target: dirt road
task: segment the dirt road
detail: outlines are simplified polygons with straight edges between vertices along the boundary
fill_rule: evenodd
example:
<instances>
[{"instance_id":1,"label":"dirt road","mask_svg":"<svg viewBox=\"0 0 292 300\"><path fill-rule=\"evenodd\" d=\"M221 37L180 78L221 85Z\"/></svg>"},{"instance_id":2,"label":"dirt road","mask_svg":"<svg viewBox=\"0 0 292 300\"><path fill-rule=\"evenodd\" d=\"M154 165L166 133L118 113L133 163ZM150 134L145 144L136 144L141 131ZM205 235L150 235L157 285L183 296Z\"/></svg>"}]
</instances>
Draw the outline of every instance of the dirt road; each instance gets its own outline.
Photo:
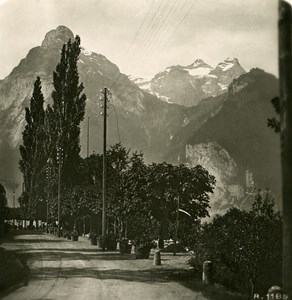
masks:
<instances>
[{"instance_id":1,"label":"dirt road","mask_svg":"<svg viewBox=\"0 0 292 300\"><path fill-rule=\"evenodd\" d=\"M22 235L16 236L14 240L6 241L2 246L11 249L21 249L29 258L29 265L31 272L27 285L19 286L6 295L0 293L0 298L10 300L33 300L38 299L49 300L62 299L79 300L83 299L110 300L124 299L131 300L158 299L179 300L177 299L208 300L201 295L191 290L179 283L172 281L162 276L155 276L150 271L152 264L152 260L135 260L133 255L121 255L116 252L104 252L98 251L96 246L90 246L87 241L72 242L49 235L35 235Z\"/></svg>"}]
</instances>

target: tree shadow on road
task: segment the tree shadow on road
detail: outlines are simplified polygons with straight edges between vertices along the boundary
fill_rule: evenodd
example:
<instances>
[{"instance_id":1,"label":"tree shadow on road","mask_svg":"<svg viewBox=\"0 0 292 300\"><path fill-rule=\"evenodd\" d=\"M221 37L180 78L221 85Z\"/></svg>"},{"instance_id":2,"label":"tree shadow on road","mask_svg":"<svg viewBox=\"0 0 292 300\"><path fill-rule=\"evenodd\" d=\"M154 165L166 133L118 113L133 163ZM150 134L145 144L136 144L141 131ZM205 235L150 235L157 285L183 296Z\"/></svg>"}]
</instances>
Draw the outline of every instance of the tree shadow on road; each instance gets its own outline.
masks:
<instances>
[{"instance_id":1,"label":"tree shadow on road","mask_svg":"<svg viewBox=\"0 0 292 300\"><path fill-rule=\"evenodd\" d=\"M103 249L97 248L95 245L95 248L58 248L49 248L51 247L43 248L36 248L30 247L32 248L27 248L26 251L28 250L32 250L32 251L36 250L41 251L57 251L74 252L80 252L97 253L102 253L105 255L110 255L117 254L117 251L105 252L101 250Z\"/></svg>"},{"instance_id":2,"label":"tree shadow on road","mask_svg":"<svg viewBox=\"0 0 292 300\"><path fill-rule=\"evenodd\" d=\"M16 232L9 233L4 240L5 245L6 244L23 243L33 243L31 244L40 243L60 243L64 242L64 238L59 238L55 236L50 236L45 234L41 232L17 231Z\"/></svg>"},{"instance_id":3,"label":"tree shadow on road","mask_svg":"<svg viewBox=\"0 0 292 300\"><path fill-rule=\"evenodd\" d=\"M35 275L31 275L31 281L40 277L43 280L48 280L56 277L57 274L59 278L95 278L101 280L121 280L135 282L155 283L162 282L169 282L169 278L161 276L160 274L156 274L150 270L131 270L111 269L107 269L85 268L63 267L59 273L57 268L47 267L49 268L42 268L40 273L36 272Z\"/></svg>"},{"instance_id":4,"label":"tree shadow on road","mask_svg":"<svg viewBox=\"0 0 292 300\"><path fill-rule=\"evenodd\" d=\"M101 260L118 261L131 260L135 260L135 254L121 254L117 252L104 252L100 249L73 248L26 248L17 250L22 253L25 253L27 257L32 258L36 255L41 256L43 261L56 261L61 259L69 261L72 260L78 260L82 259L89 260ZM164 262L169 261L171 258L163 258L162 256L161 261ZM153 260L153 255L151 255L149 260Z\"/></svg>"},{"instance_id":5,"label":"tree shadow on road","mask_svg":"<svg viewBox=\"0 0 292 300\"><path fill-rule=\"evenodd\" d=\"M34 258L36 254L41 257L43 261L59 261L61 257L61 259L65 261L80 260L108 260L112 261L121 260L135 260L135 256L132 254L127 254L123 255L116 253L105 253L99 252L99 253L92 251L80 251L80 249L69 249L69 251L66 249L59 249L55 250L49 249L45 252L38 249L32 249L28 248L26 249L19 250L20 252L25 253L28 258Z\"/></svg>"},{"instance_id":6,"label":"tree shadow on road","mask_svg":"<svg viewBox=\"0 0 292 300\"><path fill-rule=\"evenodd\" d=\"M23 243L28 244L28 243L32 244L39 243L39 244L44 243L59 243L64 242L64 240L58 239L31 239L27 238L25 239L13 239L5 240L5 244L14 244Z\"/></svg>"}]
</instances>

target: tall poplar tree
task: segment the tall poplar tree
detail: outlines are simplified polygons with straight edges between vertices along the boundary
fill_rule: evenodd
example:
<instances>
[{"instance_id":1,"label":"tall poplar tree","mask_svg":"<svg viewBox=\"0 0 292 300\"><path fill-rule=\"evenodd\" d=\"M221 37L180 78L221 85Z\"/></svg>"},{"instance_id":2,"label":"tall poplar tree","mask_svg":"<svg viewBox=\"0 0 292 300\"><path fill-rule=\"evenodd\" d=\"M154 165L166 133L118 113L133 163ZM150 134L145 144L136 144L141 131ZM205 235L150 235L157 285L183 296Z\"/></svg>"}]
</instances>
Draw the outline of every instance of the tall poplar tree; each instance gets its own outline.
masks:
<instances>
[{"instance_id":1,"label":"tall poplar tree","mask_svg":"<svg viewBox=\"0 0 292 300\"><path fill-rule=\"evenodd\" d=\"M22 134L23 142L19 147L21 158L19 162L20 169L23 174L25 190L28 198L28 209L29 217L33 217L34 209L37 195L36 194L36 187L40 178L39 176L46 161L46 156L44 150L45 141L44 124L45 117L44 104L44 99L41 88L41 81L38 76L34 84L34 90L30 102L30 106L25 108L25 119L26 123L25 128Z\"/></svg>"},{"instance_id":2,"label":"tall poplar tree","mask_svg":"<svg viewBox=\"0 0 292 300\"><path fill-rule=\"evenodd\" d=\"M74 41L69 40L63 47L61 53L61 58L53 75L53 83L54 89L52 93L53 103L52 107L49 107L54 116L54 121L51 130L53 135L52 140L56 136L56 144L63 149L62 167L63 181L67 184L74 184L76 178L80 155L80 124L83 119L85 114L86 96L83 92L84 87L82 83L79 83L79 77L77 65L81 49L80 46L80 37L76 36ZM56 156L56 149L54 149L54 156Z\"/></svg>"}]
</instances>

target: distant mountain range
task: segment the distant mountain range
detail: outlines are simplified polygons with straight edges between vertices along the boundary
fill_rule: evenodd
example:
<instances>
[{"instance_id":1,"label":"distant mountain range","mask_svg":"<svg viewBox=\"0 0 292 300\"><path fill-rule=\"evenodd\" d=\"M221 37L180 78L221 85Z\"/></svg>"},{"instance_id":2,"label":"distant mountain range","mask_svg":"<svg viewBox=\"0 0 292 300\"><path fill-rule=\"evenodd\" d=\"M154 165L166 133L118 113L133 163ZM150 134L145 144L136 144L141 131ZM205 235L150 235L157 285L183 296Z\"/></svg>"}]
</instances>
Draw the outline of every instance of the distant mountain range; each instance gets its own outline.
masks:
<instances>
[{"instance_id":1,"label":"distant mountain range","mask_svg":"<svg viewBox=\"0 0 292 300\"><path fill-rule=\"evenodd\" d=\"M199 126L197 120L189 121L186 127L179 130L173 138L169 147L168 159L173 160L179 157L181 161L187 162L191 165L201 164L217 177L217 187L214 208L228 208L232 203L239 205L245 197L245 206L249 205L253 199L252 195L248 197L246 192L255 192L257 188L270 189L276 198L280 199L281 191L280 144L279 137L267 125L267 116L273 116L274 112L270 100L278 94L278 81L274 76L259 69L253 69L248 73L244 74L232 82L225 97L210 98L222 103L218 106L214 106L213 111L209 118ZM200 104L194 107L200 110ZM253 185L247 181L253 181Z\"/></svg>"},{"instance_id":2,"label":"distant mountain range","mask_svg":"<svg viewBox=\"0 0 292 300\"><path fill-rule=\"evenodd\" d=\"M241 67L237 59L227 59L213 68L202 60L197 60L189 66L172 66L157 74L151 79L146 80L126 76L120 72L118 67L102 55L82 49L78 65L80 78L84 84L87 97L86 117L81 127L82 156L86 153L87 116L90 118L90 154L94 150L98 152L102 150L102 125L99 91L105 86L110 87L112 94L108 122L108 146L120 141L133 150L143 150L147 162L166 160L172 163L186 163L193 165L200 163L216 176L217 184L215 193L212 197L212 211L219 211L231 205L240 205L246 191L250 188L246 183L246 176L252 177L257 186L271 188L275 194L279 196L280 184L279 142L277 137L266 125L266 119L274 114L269 100L278 95L278 81L275 77L260 70L253 70L248 73ZM18 147L21 142L21 135L24 125L24 109L29 103L33 88L33 84L37 75L41 77L46 104L51 101L52 83L52 75L60 56L60 50L63 44L75 37L69 28L61 26L47 33L41 45L31 49L27 55L0 84L0 178L21 182L21 177L18 168Z\"/></svg>"},{"instance_id":3,"label":"distant mountain range","mask_svg":"<svg viewBox=\"0 0 292 300\"><path fill-rule=\"evenodd\" d=\"M157 74L152 79L132 76L128 77L141 88L148 92L169 103L174 103L186 106L193 106L198 104L202 99L213 96L217 96L227 92L229 84L235 79L246 72L241 66L237 58L228 58L221 62L214 68L200 59L195 60L191 65L185 66L178 65L169 67Z\"/></svg>"}]
</instances>

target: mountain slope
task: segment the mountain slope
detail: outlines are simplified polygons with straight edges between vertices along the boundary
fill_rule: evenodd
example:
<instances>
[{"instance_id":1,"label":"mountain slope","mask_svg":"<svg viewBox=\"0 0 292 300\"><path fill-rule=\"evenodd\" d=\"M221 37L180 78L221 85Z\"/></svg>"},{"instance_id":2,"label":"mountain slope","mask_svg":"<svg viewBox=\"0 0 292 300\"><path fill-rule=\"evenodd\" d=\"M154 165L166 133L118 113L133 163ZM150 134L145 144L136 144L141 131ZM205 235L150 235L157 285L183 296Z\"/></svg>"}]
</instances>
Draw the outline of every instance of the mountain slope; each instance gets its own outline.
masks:
<instances>
[{"instance_id":1,"label":"mountain slope","mask_svg":"<svg viewBox=\"0 0 292 300\"><path fill-rule=\"evenodd\" d=\"M166 103L171 102L171 95L159 98L141 89L125 75L120 72L117 66L108 60L105 56L82 49L78 64L80 79L84 84L87 97L86 116L81 128L82 157L86 154L87 117L90 117L90 154L94 150L100 152L102 148L102 133L103 129L99 96L99 90L105 86L110 88L113 96L110 105L108 123L108 146L120 141L124 146L143 151L147 162L164 160L174 163L188 162L190 165L201 164L216 175L217 187L212 200L213 209L221 209L233 204L243 196L247 171L253 174L254 180L258 186L271 188L278 196L280 188L278 138L266 125L266 119L274 114L269 100L278 94L278 82L276 78L259 70L254 70L233 81L227 92L225 87L230 79L244 71L234 59L228 59L214 68L200 60L186 67L179 66L171 67L163 79L161 73L156 79L158 89L160 79L167 92L180 92L172 97L188 99L183 105ZM27 55L0 84L0 178L22 182L18 166L19 153L18 147L21 142L24 123L24 109L29 103L33 88L33 84L37 76L41 77L46 104L51 101L53 72L60 58L60 49L69 38L73 39L74 35L68 28L61 26L47 33L41 45L30 50ZM206 82L213 81L215 88L208 98L208 91L212 91L212 83L206 91ZM175 81L178 88L171 89Z\"/></svg>"},{"instance_id":2,"label":"mountain slope","mask_svg":"<svg viewBox=\"0 0 292 300\"><path fill-rule=\"evenodd\" d=\"M246 72L240 65L238 59L234 58L228 58L217 65L215 69L201 59L195 60L191 65L185 66L177 65L166 68L164 71L156 74L152 80L133 77L129 78L141 88L155 95L162 100L170 103L174 103L186 106L188 107L197 105L201 100L205 98L217 96L227 92L228 85L235 79Z\"/></svg>"},{"instance_id":3,"label":"mountain slope","mask_svg":"<svg viewBox=\"0 0 292 300\"><path fill-rule=\"evenodd\" d=\"M84 83L87 99L85 120L81 125L81 134L82 156L86 154L86 146L87 118L90 117L90 151L102 151L102 133L103 127L100 115L101 110L99 97L100 89L106 86L110 88L113 95L110 104L108 123L108 145L112 145L120 140L124 146L143 151L147 161L161 161L166 146L169 142L170 138L183 123L184 115L184 107L177 105L171 105L142 90L125 75L120 72L117 66L108 60L105 56L82 49L78 64L80 81ZM24 127L24 110L29 104L33 89L33 84L37 76L40 76L46 103L51 102L51 95L53 88L53 73L60 58L61 45L74 38L72 31L63 25L47 33L41 45L31 49L27 55L12 71L6 78L0 81L0 161L1 165L0 178L3 176L7 179L17 178L21 182L18 166L19 153L18 147L22 139L22 131Z\"/></svg>"},{"instance_id":4,"label":"mountain slope","mask_svg":"<svg viewBox=\"0 0 292 300\"><path fill-rule=\"evenodd\" d=\"M80 79L84 84L85 88L85 92L88 98L86 110L86 114L92 119L92 127L97 128L101 128L99 92L104 86L111 87L113 98L110 106L115 105L117 113L120 117L120 131L121 139L129 141L128 146L130 146L134 143L137 148L145 149L151 151L152 143L156 142L163 143L163 141L158 141L153 138L149 139L149 131L152 131L152 124L161 120L162 124L156 124L162 127L163 119L173 112L182 110L177 106L170 106L165 103L160 101L155 97L141 90L124 75L120 73L118 67L109 61L102 55L90 52L83 49L78 63ZM36 76L40 76L42 81L43 92L47 102L51 102L52 82L52 75L60 55L60 48L69 38L74 39L73 33L67 27L61 26L47 34L41 46L33 48L8 77L1 81L0 86L1 126L5 128L10 137L14 146L18 145L21 139L21 134L23 127L24 117L23 119L24 107L28 105L31 95L34 81ZM109 125L111 130L109 130L109 142L110 144L118 140L115 111L111 108L109 112ZM91 138L92 147L99 151L100 145L100 141L97 142L99 133L95 131ZM171 121L167 125L167 130L172 130ZM82 129L84 134L86 122L84 123ZM125 127L131 127L131 131L125 130ZM156 112L149 116L148 111ZM118 78L114 85L112 83Z\"/></svg>"},{"instance_id":5,"label":"mountain slope","mask_svg":"<svg viewBox=\"0 0 292 300\"><path fill-rule=\"evenodd\" d=\"M208 170L214 170L214 160L218 165L226 163L229 164L225 154L220 158L214 155L214 151L217 147L217 153L225 150L236 164L235 172L226 182L226 177L223 181L226 185L226 192L230 191L233 184L247 188L246 183L247 174L251 173L256 187L271 189L275 196L279 199L281 191L280 152L279 136L274 133L271 129L267 127L267 118L275 114L274 113L270 100L278 94L278 80L272 75L268 74L261 70L257 69L253 69L248 73L241 76L230 85L228 93L217 114L209 118L199 129L194 128L188 128L188 134L185 133L185 139L181 140L181 133L172 139L180 142L179 150L182 161L186 161L191 165L201 162ZM220 173L216 171L217 175L217 180L221 181L225 175L224 168L219 167ZM205 156L205 162L198 157ZM171 155L172 146L170 146L169 155ZM240 192L237 198L241 199Z\"/></svg>"}]
</instances>

